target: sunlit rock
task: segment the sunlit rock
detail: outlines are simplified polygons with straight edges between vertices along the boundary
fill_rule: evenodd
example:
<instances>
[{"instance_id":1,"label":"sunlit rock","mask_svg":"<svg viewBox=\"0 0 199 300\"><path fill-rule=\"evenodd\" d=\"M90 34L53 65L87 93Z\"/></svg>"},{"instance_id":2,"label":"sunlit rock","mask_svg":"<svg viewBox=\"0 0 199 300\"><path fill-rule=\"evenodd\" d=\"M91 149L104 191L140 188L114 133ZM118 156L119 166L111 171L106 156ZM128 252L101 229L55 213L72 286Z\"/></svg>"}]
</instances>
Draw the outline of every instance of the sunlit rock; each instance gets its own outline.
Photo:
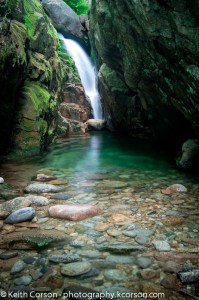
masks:
<instances>
[{"instance_id":1,"label":"sunlit rock","mask_svg":"<svg viewBox=\"0 0 199 300\"><path fill-rule=\"evenodd\" d=\"M88 127L88 129L101 130L105 129L106 125L106 121L102 119L89 119L86 123Z\"/></svg>"}]
</instances>

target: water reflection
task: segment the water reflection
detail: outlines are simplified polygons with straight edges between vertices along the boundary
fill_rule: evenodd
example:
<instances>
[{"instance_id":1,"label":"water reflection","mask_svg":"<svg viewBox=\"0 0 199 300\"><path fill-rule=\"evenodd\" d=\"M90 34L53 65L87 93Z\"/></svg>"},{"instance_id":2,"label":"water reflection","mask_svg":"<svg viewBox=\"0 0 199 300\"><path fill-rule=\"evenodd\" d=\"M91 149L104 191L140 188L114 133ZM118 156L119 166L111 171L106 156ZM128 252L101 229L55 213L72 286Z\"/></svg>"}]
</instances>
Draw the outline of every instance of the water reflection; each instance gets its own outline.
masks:
<instances>
[{"instance_id":1,"label":"water reflection","mask_svg":"<svg viewBox=\"0 0 199 300\"><path fill-rule=\"evenodd\" d=\"M165 171L173 167L167 160L165 156L160 155L156 150L148 145L139 144L133 145L132 142L124 138L117 139L119 138L110 133L97 132L93 132L90 137L77 137L66 140L62 145L58 145L51 149L51 150L45 159L45 166L48 167L63 168L81 172L81 171L85 171L93 173L100 171L110 171L111 169L136 168L140 170L158 170Z\"/></svg>"}]
</instances>

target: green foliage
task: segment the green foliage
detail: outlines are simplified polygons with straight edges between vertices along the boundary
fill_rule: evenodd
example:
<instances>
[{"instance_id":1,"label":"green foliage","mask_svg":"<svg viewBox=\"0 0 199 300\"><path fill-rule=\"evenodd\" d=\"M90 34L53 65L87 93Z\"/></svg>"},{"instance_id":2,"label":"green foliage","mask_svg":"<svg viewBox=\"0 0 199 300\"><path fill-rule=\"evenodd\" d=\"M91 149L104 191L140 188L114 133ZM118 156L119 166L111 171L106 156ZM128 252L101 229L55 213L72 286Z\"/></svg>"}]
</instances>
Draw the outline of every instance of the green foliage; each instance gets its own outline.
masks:
<instances>
[{"instance_id":1,"label":"green foliage","mask_svg":"<svg viewBox=\"0 0 199 300\"><path fill-rule=\"evenodd\" d=\"M45 23L44 26L45 30L54 38L57 38L57 33L55 29L52 25L50 20L46 14L44 14L43 8L39 0L25 0L24 3L25 23L27 28L28 34L30 38L34 38L37 28L38 30L38 25L40 21L41 17L41 15L43 15Z\"/></svg>"},{"instance_id":2,"label":"green foliage","mask_svg":"<svg viewBox=\"0 0 199 300\"><path fill-rule=\"evenodd\" d=\"M8 0L7 3L8 7L12 10L14 10L18 5L20 1L21 0Z\"/></svg>"},{"instance_id":3,"label":"green foliage","mask_svg":"<svg viewBox=\"0 0 199 300\"><path fill-rule=\"evenodd\" d=\"M29 1L31 0L25 0L24 3L25 20L25 24L26 24L29 37L33 38L34 36L40 15L38 12L41 11L41 6L39 2L35 0Z\"/></svg>"},{"instance_id":4,"label":"green foliage","mask_svg":"<svg viewBox=\"0 0 199 300\"><path fill-rule=\"evenodd\" d=\"M78 15L83 14L88 14L88 0L64 0L66 4L68 4Z\"/></svg>"}]
</instances>

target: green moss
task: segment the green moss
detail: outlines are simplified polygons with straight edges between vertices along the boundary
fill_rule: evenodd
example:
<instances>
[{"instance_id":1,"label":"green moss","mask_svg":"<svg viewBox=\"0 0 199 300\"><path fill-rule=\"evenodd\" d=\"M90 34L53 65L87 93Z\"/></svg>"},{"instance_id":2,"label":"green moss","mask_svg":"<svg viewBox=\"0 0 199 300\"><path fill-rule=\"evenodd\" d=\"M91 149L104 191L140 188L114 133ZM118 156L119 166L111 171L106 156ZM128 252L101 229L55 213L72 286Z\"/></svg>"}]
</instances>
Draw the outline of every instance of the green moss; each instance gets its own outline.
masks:
<instances>
[{"instance_id":1,"label":"green moss","mask_svg":"<svg viewBox=\"0 0 199 300\"><path fill-rule=\"evenodd\" d=\"M43 79L47 80L48 81L52 80L52 73L53 71L49 61L46 60L43 54L35 52L32 52L30 57L31 71L30 78L38 79L41 75L42 74Z\"/></svg>"},{"instance_id":2,"label":"green moss","mask_svg":"<svg viewBox=\"0 0 199 300\"><path fill-rule=\"evenodd\" d=\"M45 111L49 108L49 104L50 98L51 96L47 90L36 82L26 81L24 85L24 88L23 93L25 97L26 98L32 102L38 114L40 114L44 111Z\"/></svg>"},{"instance_id":3,"label":"green moss","mask_svg":"<svg viewBox=\"0 0 199 300\"><path fill-rule=\"evenodd\" d=\"M15 51L17 55L13 58L13 66L17 64L21 64L26 63L26 56L25 47L26 33L26 29L25 25L15 20L12 20L10 26L10 30L12 34L13 47L15 47ZM7 47L10 47L10 45L7 45Z\"/></svg>"},{"instance_id":4,"label":"green moss","mask_svg":"<svg viewBox=\"0 0 199 300\"><path fill-rule=\"evenodd\" d=\"M41 16L42 8L40 3L36 0L25 0L24 3L25 24L26 24L28 34L30 38L33 38L35 34L36 31L39 18Z\"/></svg>"},{"instance_id":5,"label":"green moss","mask_svg":"<svg viewBox=\"0 0 199 300\"><path fill-rule=\"evenodd\" d=\"M36 34L38 28L37 28L41 15L44 19L45 23L44 27L46 27L46 31L48 32L50 36L57 39L57 33L51 22L49 18L44 12L43 8L39 0L24 0L24 7L25 23L27 27L28 34L30 38L34 38L34 37Z\"/></svg>"}]
</instances>

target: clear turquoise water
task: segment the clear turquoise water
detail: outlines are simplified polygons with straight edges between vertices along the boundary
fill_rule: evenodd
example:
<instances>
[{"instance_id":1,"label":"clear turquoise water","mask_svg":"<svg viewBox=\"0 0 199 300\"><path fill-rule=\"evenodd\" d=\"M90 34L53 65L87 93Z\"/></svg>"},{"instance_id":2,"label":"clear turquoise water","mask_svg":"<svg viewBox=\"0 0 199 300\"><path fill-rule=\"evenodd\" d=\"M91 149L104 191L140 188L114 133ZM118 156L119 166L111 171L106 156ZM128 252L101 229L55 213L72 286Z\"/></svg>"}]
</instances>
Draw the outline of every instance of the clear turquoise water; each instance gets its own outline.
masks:
<instances>
[{"instance_id":1,"label":"clear turquoise water","mask_svg":"<svg viewBox=\"0 0 199 300\"><path fill-rule=\"evenodd\" d=\"M78 171L100 172L121 169L130 169L134 168L140 170L157 170L165 172L172 169L174 167L169 159L165 154L161 153L159 149L155 149L146 144L136 144L127 138L123 138L107 132L94 132L88 137L79 137L71 138L62 143L51 148L49 152L45 157L43 164L43 166L50 167L72 169Z\"/></svg>"},{"instance_id":2,"label":"clear turquoise water","mask_svg":"<svg viewBox=\"0 0 199 300\"><path fill-rule=\"evenodd\" d=\"M18 190L22 190L30 181L33 176L38 173L45 173L44 169L52 169L54 175L58 176L58 178L62 178L66 175L72 179L80 181L89 174L107 174L110 180L115 179L119 176L132 175L135 179L136 173L141 173L145 182L152 179L166 178L170 181L177 180L180 184L182 181L193 182L197 181L197 177L178 171L176 168L174 158L157 147L144 143L134 142L126 137L120 137L109 132L93 132L88 136L81 136L68 138L52 146L48 151L39 156L35 156L23 159L8 162L0 166L0 176Z\"/></svg>"}]
</instances>

